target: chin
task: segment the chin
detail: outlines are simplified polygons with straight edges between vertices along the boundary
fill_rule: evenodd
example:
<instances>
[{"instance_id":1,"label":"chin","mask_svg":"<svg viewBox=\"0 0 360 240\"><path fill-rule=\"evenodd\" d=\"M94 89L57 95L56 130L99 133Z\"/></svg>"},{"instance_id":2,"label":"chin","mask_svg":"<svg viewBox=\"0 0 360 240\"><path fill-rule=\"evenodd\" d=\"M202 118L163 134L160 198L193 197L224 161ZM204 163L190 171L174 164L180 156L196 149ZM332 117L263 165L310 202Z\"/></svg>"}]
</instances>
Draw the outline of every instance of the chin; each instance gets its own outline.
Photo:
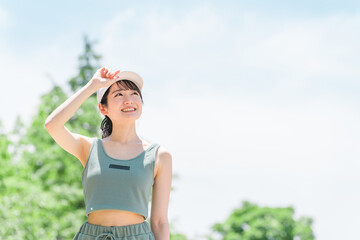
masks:
<instances>
[{"instance_id":1,"label":"chin","mask_svg":"<svg viewBox=\"0 0 360 240\"><path fill-rule=\"evenodd\" d=\"M140 118L141 116L142 115L138 115L134 116L123 116L122 119L129 120L136 120Z\"/></svg>"}]
</instances>

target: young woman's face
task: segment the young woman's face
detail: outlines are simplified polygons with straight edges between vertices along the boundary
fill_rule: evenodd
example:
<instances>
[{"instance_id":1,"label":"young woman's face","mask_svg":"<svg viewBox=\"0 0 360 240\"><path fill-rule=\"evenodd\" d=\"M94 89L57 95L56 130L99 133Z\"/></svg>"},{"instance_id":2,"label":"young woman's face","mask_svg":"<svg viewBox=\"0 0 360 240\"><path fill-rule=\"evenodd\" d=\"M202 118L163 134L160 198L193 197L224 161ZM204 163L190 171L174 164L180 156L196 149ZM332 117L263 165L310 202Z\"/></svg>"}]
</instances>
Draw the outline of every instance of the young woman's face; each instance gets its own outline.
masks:
<instances>
[{"instance_id":1,"label":"young woman's face","mask_svg":"<svg viewBox=\"0 0 360 240\"><path fill-rule=\"evenodd\" d=\"M105 115L108 115L111 120L113 121L118 119L122 120L126 119L133 120L140 118L142 111L142 103L140 95L137 91L133 90L126 90L120 87L116 84L114 84L109 88L109 93L107 97L107 106Z\"/></svg>"}]
</instances>

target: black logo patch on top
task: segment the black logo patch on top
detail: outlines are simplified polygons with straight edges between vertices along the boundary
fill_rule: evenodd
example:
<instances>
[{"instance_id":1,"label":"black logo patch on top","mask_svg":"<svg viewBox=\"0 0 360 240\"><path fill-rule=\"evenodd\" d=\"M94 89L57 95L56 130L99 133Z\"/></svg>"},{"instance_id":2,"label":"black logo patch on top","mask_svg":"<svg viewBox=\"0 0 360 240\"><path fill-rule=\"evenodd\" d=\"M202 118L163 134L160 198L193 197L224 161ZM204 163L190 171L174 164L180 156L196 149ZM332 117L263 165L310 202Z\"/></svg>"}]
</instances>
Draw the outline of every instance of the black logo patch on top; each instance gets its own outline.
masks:
<instances>
[{"instance_id":1,"label":"black logo patch on top","mask_svg":"<svg viewBox=\"0 0 360 240\"><path fill-rule=\"evenodd\" d=\"M125 170L130 170L130 166L119 165L115 164L110 164L109 167L110 168L120 169Z\"/></svg>"}]
</instances>

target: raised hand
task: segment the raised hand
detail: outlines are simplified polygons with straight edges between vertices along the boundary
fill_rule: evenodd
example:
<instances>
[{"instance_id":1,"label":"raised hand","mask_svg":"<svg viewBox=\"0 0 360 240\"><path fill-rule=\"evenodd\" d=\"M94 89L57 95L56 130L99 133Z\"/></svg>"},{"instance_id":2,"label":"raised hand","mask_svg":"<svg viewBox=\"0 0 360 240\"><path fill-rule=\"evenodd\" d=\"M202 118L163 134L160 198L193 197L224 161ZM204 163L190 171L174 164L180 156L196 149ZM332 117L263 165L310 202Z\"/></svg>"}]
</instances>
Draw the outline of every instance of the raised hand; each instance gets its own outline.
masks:
<instances>
[{"instance_id":1,"label":"raised hand","mask_svg":"<svg viewBox=\"0 0 360 240\"><path fill-rule=\"evenodd\" d=\"M101 88L109 86L116 82L117 78L118 80L118 76L117 74L121 71L119 70L118 70L112 73L111 70L105 67L101 67L103 68L97 70L94 75L90 81L92 81L94 85L95 84L97 88Z\"/></svg>"}]
</instances>

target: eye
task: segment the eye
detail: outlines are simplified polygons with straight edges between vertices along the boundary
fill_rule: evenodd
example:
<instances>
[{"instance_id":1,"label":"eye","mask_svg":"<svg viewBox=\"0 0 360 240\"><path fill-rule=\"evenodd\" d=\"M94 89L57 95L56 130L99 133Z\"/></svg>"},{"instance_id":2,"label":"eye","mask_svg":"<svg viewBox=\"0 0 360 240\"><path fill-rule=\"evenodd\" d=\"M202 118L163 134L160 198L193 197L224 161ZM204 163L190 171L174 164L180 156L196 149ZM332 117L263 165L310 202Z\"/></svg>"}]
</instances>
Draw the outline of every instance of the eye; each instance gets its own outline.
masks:
<instances>
[{"instance_id":1,"label":"eye","mask_svg":"<svg viewBox=\"0 0 360 240\"><path fill-rule=\"evenodd\" d=\"M138 95L138 93L136 92L132 93Z\"/></svg>"},{"instance_id":2,"label":"eye","mask_svg":"<svg viewBox=\"0 0 360 240\"><path fill-rule=\"evenodd\" d=\"M122 95L121 93L117 93L115 96L115 97L119 95L123 96Z\"/></svg>"}]
</instances>

